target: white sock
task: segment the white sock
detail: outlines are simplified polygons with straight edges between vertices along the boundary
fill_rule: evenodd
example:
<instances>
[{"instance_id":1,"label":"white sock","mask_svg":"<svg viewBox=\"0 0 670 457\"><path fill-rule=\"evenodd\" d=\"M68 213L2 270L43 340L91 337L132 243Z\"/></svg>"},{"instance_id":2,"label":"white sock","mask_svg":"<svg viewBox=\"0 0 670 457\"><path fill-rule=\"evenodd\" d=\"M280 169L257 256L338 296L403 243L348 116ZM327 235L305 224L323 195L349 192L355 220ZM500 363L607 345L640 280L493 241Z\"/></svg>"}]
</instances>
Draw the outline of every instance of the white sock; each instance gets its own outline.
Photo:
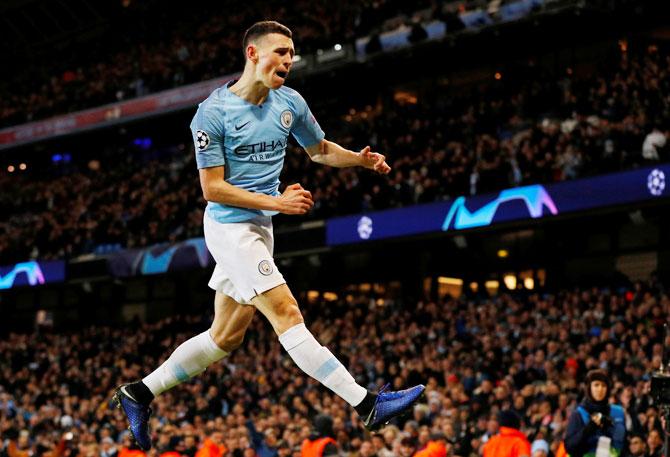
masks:
<instances>
[{"instance_id":1,"label":"white sock","mask_svg":"<svg viewBox=\"0 0 670 457\"><path fill-rule=\"evenodd\" d=\"M296 364L307 374L320 382L353 406L359 405L367 394L367 390L358 384L347 370L326 347L321 346L303 323L292 327L278 337L280 342Z\"/></svg>"},{"instance_id":2,"label":"white sock","mask_svg":"<svg viewBox=\"0 0 670 457\"><path fill-rule=\"evenodd\" d=\"M154 396L158 395L204 371L209 365L227 356L227 352L218 347L208 330L181 344L162 365L142 380Z\"/></svg>"}]
</instances>

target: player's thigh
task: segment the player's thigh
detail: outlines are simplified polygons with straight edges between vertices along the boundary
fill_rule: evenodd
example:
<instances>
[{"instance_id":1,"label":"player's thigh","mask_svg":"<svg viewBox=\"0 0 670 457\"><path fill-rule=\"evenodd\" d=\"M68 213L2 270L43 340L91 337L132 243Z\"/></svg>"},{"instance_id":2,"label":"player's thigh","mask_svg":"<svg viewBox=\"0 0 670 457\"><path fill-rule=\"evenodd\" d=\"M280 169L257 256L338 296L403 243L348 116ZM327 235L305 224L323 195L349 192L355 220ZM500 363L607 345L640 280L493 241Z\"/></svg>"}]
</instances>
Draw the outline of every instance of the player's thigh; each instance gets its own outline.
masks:
<instances>
[{"instance_id":1,"label":"player's thigh","mask_svg":"<svg viewBox=\"0 0 670 457\"><path fill-rule=\"evenodd\" d=\"M278 335L280 335L290 328L304 321L296 300L286 284L281 284L252 298L251 302L269 321Z\"/></svg>"},{"instance_id":2,"label":"player's thigh","mask_svg":"<svg viewBox=\"0 0 670 457\"><path fill-rule=\"evenodd\" d=\"M209 283L210 287L233 297L241 303L250 303L252 298L285 282L272 257L272 248L273 240L271 220L262 216L248 222L230 223L226 224L217 222L206 215L204 219L205 237L208 248L217 263L215 270Z\"/></svg>"},{"instance_id":3,"label":"player's thigh","mask_svg":"<svg viewBox=\"0 0 670 457\"><path fill-rule=\"evenodd\" d=\"M216 292L215 299L215 316L211 328L211 334L217 345L225 351L230 352L238 347L242 342L246 331L255 313L256 307L249 305L244 305L239 303L229 296L220 292Z\"/></svg>"}]
</instances>

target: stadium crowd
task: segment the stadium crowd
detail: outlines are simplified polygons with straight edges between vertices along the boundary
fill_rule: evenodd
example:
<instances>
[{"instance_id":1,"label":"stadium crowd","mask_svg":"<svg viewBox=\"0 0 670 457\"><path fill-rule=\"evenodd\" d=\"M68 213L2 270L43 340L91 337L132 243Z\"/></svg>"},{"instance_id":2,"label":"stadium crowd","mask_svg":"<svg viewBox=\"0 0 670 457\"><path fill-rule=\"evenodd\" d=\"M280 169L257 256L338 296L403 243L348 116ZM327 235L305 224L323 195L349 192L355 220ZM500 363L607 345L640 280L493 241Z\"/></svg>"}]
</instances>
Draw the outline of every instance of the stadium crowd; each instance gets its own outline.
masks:
<instances>
[{"instance_id":1,"label":"stadium crowd","mask_svg":"<svg viewBox=\"0 0 670 457\"><path fill-rule=\"evenodd\" d=\"M667 139L670 134L670 55L652 46L639 54L622 53L614 66L602 71L602 77L565 77L550 79L528 75L528 79L494 84L470 94L457 95L448 90L432 95L387 100L378 106L349 111L332 118L319 118L329 137L355 149L371 143L373 149L386 154L393 169L389 177L353 169L330 169L310 163L307 155L292 147L288 149L282 182L299 182L313 193L316 205L308 217L319 218L440 200L531 183L559 181L669 160ZM97 250L101 245L131 248L200 236L203 206L193 154L183 144L146 153L122 149L94 166L53 178L19 173L0 175L0 211L9 216L0 222L0 262L7 263L34 258L67 258Z\"/></svg>"},{"instance_id":2,"label":"stadium crowd","mask_svg":"<svg viewBox=\"0 0 670 457\"><path fill-rule=\"evenodd\" d=\"M483 445L497 431L499 410L514 410L522 419L521 429L532 442L544 440L554 454L564 436L569 415L584 394L583 378L588 369L605 368L613 381L609 400L624 406L630 442L644 440L645 456L659 456L662 434L659 410L649 395L649 374L662 364L663 326L670 310L670 298L661 284L653 280L618 290L598 289L564 290L557 293L448 297L420 301L343 292L335 302L300 299L310 329L346 364L360 383L378 389L386 380L396 388L426 382L427 397L406 417L373 434L366 432L351 407L296 369L263 319L255 318L240 349L196 378L164 394L155 401L152 428L155 446L148 456L298 456L302 441L309 436L314 415L326 414L333 418L333 433L342 455L370 457L413 456L432 440L444 443L443 456L478 456ZM210 324L205 317L181 316L143 324L138 322L122 327L101 326L58 333L46 328L31 334L12 333L0 340L0 455L12 457L39 455L100 456L143 456L133 445L122 414L107 403L116 384L143 376L179 343Z\"/></svg>"},{"instance_id":3,"label":"stadium crowd","mask_svg":"<svg viewBox=\"0 0 670 457\"><path fill-rule=\"evenodd\" d=\"M396 0L317 2L301 0L289 2L246 1L244 6L207 1L193 3L194 14L184 14L183 7L174 8L157 1L132 4L112 34L98 38L102 43L87 43L86 53L42 57L37 65L23 65L0 82L0 126L4 127L128 99L171 88L215 78L238 71L243 65L240 32L260 18L280 18L291 27L297 38L298 52L311 53L331 47L336 43L349 43L375 29L381 29L387 20L408 21L419 10L423 18L440 17L446 2L422 0L409 3Z\"/></svg>"}]
</instances>

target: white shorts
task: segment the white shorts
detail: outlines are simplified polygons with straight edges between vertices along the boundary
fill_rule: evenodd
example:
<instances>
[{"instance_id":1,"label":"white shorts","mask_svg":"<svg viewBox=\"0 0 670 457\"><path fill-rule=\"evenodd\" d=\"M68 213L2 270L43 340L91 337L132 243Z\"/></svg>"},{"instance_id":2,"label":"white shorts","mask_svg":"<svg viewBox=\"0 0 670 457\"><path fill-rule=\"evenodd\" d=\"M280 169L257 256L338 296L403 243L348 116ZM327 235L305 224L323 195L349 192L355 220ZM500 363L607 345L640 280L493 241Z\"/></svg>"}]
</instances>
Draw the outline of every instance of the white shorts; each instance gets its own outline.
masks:
<instances>
[{"instance_id":1,"label":"white shorts","mask_svg":"<svg viewBox=\"0 0 670 457\"><path fill-rule=\"evenodd\" d=\"M248 221L233 223L220 223L215 221L205 213L204 220L204 231L206 244L216 263L214 271L208 285L215 290L229 296L241 304L249 304L252 298L285 282L284 278L277 268L272 255L274 242L271 217L261 216Z\"/></svg>"}]
</instances>

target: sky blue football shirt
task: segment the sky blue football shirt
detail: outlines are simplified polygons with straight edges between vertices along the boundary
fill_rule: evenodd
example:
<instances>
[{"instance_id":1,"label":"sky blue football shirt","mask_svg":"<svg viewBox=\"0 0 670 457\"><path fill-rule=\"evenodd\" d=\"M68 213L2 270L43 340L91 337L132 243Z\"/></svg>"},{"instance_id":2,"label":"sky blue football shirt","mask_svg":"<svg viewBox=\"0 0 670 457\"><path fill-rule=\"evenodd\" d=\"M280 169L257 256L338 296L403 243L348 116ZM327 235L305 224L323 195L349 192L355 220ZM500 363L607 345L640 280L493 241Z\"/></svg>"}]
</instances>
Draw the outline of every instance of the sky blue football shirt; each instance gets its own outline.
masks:
<instances>
[{"instance_id":1,"label":"sky blue football shirt","mask_svg":"<svg viewBox=\"0 0 670 457\"><path fill-rule=\"evenodd\" d=\"M234 83L232 81L213 91L207 99L201 103L190 125L195 145L197 168L225 166L224 178L228 183L249 191L278 196L279 178L283 165L289 134L293 135L302 148L319 143L325 136L302 96L296 91L284 86L276 90L270 90L267 98L262 105L254 105L234 94L227 88ZM206 212L217 222L225 223L245 221L261 215L273 215L277 212L236 207L208 201Z\"/></svg>"}]
</instances>

